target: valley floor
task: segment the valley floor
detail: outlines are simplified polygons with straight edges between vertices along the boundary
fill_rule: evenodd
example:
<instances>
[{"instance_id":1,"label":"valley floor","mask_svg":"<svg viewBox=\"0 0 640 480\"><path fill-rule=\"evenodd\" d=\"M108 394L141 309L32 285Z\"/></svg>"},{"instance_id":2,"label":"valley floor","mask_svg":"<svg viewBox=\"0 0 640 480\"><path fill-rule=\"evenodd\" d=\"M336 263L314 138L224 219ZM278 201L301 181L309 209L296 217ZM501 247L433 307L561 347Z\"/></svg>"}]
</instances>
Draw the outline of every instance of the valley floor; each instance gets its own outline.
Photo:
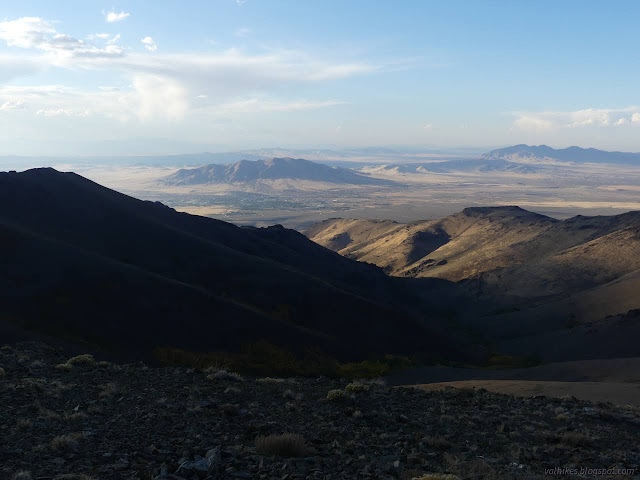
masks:
<instances>
[{"instance_id":1,"label":"valley floor","mask_svg":"<svg viewBox=\"0 0 640 480\"><path fill-rule=\"evenodd\" d=\"M119 365L95 361L88 355L69 360L67 354L41 343L23 343L0 348L0 438L0 478L10 478L21 469L32 472L20 478L72 479L245 479L466 478L543 478L550 468L609 469L602 478L633 478L639 467L640 409L588 402L573 398L517 397L493 393L483 389L425 391L414 388L392 388L379 381L358 383L320 378L271 379L267 378L244 378L221 371L204 372L185 368L149 368L141 364ZM256 443L256 437L288 433L298 434L286 444L273 437Z\"/></svg>"}]
</instances>

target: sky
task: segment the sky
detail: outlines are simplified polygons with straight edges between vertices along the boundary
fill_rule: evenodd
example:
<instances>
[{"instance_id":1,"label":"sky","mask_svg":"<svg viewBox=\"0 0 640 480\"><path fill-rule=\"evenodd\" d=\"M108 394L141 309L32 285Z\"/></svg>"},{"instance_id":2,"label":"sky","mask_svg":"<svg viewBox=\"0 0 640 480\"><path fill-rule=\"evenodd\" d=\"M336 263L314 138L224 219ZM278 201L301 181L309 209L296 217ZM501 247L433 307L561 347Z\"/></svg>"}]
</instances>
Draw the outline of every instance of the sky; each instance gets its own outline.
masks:
<instances>
[{"instance_id":1,"label":"sky","mask_svg":"<svg viewBox=\"0 0 640 480\"><path fill-rule=\"evenodd\" d=\"M590 147L640 152L640 36L637 29L640 2L538 1L384 1L278 0L134 1L106 2L90 0L24 1L0 4L0 155L73 155L168 154L265 148L344 148L374 146L441 148L491 148L519 143Z\"/></svg>"}]
</instances>

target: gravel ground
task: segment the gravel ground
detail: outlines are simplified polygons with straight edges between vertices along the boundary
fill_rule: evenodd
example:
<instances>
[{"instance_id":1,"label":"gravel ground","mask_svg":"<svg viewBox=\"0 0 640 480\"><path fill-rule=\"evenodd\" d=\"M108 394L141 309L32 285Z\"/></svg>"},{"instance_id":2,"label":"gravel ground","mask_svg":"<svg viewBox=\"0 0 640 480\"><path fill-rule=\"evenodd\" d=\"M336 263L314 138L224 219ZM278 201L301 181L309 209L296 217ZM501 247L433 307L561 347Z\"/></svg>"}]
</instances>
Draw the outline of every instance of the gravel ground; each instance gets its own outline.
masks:
<instances>
[{"instance_id":1,"label":"gravel ground","mask_svg":"<svg viewBox=\"0 0 640 480\"><path fill-rule=\"evenodd\" d=\"M593 470L580 473L580 469L609 469L597 478L640 478L640 409L566 398L558 399L543 397L519 398L478 389L427 392L412 388L390 388L381 381L353 382L322 378L267 379L235 376L223 370L198 371L184 368L149 368L142 364L117 365L82 356L71 360L63 353L42 343L23 343L0 348L0 479L30 479L105 480L118 479L355 479L360 478L421 479L549 478L548 468L576 469L553 475L563 478L594 478L598 472Z\"/></svg>"}]
</instances>

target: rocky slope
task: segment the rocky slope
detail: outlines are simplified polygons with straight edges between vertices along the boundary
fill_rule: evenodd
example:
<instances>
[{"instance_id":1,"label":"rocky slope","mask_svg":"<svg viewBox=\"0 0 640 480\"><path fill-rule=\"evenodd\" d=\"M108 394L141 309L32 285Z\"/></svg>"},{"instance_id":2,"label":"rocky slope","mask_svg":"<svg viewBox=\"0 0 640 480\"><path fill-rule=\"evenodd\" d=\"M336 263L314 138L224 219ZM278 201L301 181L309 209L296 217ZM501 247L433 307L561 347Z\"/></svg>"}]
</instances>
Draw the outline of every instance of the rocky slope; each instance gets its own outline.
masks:
<instances>
[{"instance_id":1,"label":"rocky slope","mask_svg":"<svg viewBox=\"0 0 640 480\"><path fill-rule=\"evenodd\" d=\"M387 387L381 382L362 382L349 385L346 381L297 378L290 379L244 378L218 370L204 372L181 368L148 368L141 364L117 365L82 356L70 359L60 351L39 343L24 343L0 348L0 437L0 477L10 479L102 480L131 479L315 479L365 478L436 479L546 478L551 468L607 469L603 478L632 478L640 466L637 441L640 436L640 411L635 408L585 402L570 398L518 398L476 390L421 391L416 389Z\"/></svg>"}]
</instances>

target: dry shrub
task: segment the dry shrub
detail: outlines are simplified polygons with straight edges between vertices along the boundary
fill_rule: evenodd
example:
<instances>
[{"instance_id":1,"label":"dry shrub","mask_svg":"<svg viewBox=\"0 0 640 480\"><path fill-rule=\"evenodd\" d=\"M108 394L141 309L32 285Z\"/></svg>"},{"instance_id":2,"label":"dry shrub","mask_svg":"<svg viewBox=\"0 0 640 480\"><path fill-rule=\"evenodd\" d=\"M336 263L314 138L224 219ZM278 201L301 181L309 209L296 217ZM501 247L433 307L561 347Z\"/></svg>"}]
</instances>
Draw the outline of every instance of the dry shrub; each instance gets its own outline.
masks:
<instances>
[{"instance_id":1,"label":"dry shrub","mask_svg":"<svg viewBox=\"0 0 640 480\"><path fill-rule=\"evenodd\" d=\"M285 433L280 435L258 436L255 441L256 449L257 453L265 455L276 455L284 457L295 457L304 456L307 452L305 440L301 435L292 433Z\"/></svg>"}]
</instances>

